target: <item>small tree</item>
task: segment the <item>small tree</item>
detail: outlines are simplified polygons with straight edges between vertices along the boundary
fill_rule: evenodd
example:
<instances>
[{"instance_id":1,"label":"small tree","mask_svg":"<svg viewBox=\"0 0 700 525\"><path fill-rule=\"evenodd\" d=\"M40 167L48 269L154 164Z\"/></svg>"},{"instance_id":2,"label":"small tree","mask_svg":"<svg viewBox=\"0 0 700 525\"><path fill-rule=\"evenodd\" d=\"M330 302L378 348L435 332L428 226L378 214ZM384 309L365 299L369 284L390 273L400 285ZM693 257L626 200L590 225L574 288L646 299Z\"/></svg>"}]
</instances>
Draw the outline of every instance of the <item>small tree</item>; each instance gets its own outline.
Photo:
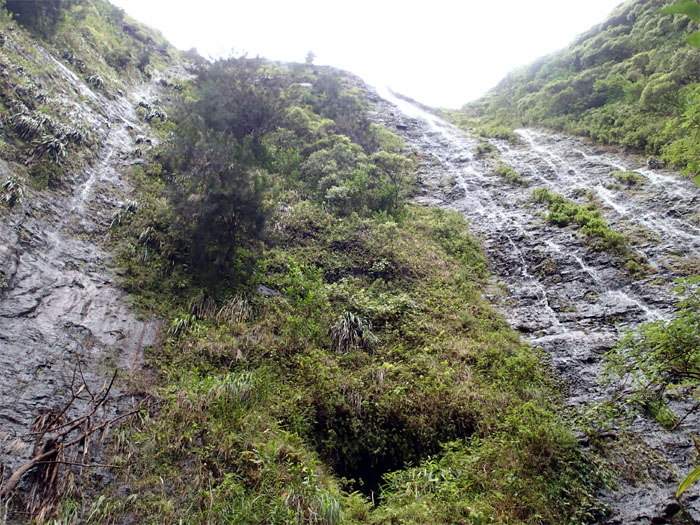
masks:
<instances>
[{"instance_id":1,"label":"small tree","mask_svg":"<svg viewBox=\"0 0 700 525\"><path fill-rule=\"evenodd\" d=\"M270 68L265 68L262 59L249 59L245 58L234 58L218 61L200 75L197 82L199 97L192 110L203 118L203 124L214 130L227 133L239 141L247 137L257 140L267 133L274 130L282 120L284 105L280 95L282 90L282 79Z\"/></svg>"},{"instance_id":2,"label":"small tree","mask_svg":"<svg viewBox=\"0 0 700 525\"><path fill-rule=\"evenodd\" d=\"M171 176L169 194L172 207L171 235L177 248L176 256L194 272L195 279L209 288L212 293L243 283L250 274L258 254L265 224L263 197L267 177L261 167L268 157L262 138L266 133L276 128L282 117L283 104L280 95L280 79L259 60L240 58L219 61L203 72L197 80L197 90L194 99L180 108L176 117L179 124L161 159Z\"/></svg>"},{"instance_id":3,"label":"small tree","mask_svg":"<svg viewBox=\"0 0 700 525\"><path fill-rule=\"evenodd\" d=\"M188 261L200 281L213 286L222 281L234 286L244 281L252 269L258 250L258 243L264 231L265 215L262 202L265 184L264 174L250 165L246 158L246 148L222 132L206 131L192 137L196 142L186 149L190 155L182 167L187 174L172 185L171 194L174 216L172 231Z\"/></svg>"}]
</instances>

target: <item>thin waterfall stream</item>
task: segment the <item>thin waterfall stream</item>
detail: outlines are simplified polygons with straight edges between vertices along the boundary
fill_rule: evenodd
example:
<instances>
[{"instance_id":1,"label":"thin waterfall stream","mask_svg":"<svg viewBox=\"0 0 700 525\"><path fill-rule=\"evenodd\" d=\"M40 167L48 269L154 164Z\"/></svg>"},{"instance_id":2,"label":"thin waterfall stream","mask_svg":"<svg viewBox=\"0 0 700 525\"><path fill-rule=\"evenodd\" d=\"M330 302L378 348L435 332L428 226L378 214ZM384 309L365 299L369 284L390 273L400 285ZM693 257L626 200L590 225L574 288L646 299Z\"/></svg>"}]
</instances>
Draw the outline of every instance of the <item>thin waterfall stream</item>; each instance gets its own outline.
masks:
<instances>
[{"instance_id":1,"label":"thin waterfall stream","mask_svg":"<svg viewBox=\"0 0 700 525\"><path fill-rule=\"evenodd\" d=\"M119 379L112 391L106 410L114 410L130 401L128 381L140 369L143 349L159 339L160 322L139 319L130 308L109 267L110 255L100 247L109 229L111 215L133 192L121 173L129 169L136 133L142 130L135 113L135 103L142 97L156 95L156 80L112 99L95 92L46 51L38 49L47 62L58 65L66 85L85 95L90 104L76 106L76 118L89 122L100 145L99 153L91 164L64 175L63 186L58 190L38 193L23 204L24 213L8 215L0 225L0 236L4 241L0 252L0 363L3 373L0 377L0 462L14 470L32 453L33 437L28 433L37 414L63 406L71 395L77 372L88 388L99 389L117 368ZM79 399L68 414L71 418L85 408ZM100 473L109 478L109 470Z\"/></svg>"},{"instance_id":2,"label":"thin waterfall stream","mask_svg":"<svg viewBox=\"0 0 700 525\"><path fill-rule=\"evenodd\" d=\"M423 189L415 201L459 210L469 222L472 233L481 239L495 276L494 291L489 297L530 343L547 351L555 374L564 380L568 406L575 412L609 397L610 393L600 381L602 354L611 348L625 330L635 329L643 323L670 318L676 301L672 289L684 262L691 264L700 257L700 191L693 183L670 172L647 169L644 158L586 142L580 139L532 129L517 130L520 144L491 139L501 159L526 179L527 185L511 185L495 173L486 158L474 153L479 142L430 112L386 90L377 91L375 119L399 135L424 161L419 169ZM698 426L699 418L692 414L674 431L665 430L659 423L641 415L627 428L612 430L609 440L631 439L647 464L644 480L621 479L615 489L603 491L601 498L611 511L604 523L667 523L679 508L674 496L678 481L694 467L694 449L690 435ZM542 209L531 201L531 191L541 186L580 202L582 194L597 203L609 225L633 239L633 249L647 261L651 274L633 278L616 255L590 248L573 229L549 225L542 217ZM637 171L643 183L633 189L616 183L613 171ZM700 521L700 502L687 496L683 501L690 520ZM679 400L671 409L682 415L688 404ZM578 437L584 449L589 445L583 433Z\"/></svg>"}]
</instances>

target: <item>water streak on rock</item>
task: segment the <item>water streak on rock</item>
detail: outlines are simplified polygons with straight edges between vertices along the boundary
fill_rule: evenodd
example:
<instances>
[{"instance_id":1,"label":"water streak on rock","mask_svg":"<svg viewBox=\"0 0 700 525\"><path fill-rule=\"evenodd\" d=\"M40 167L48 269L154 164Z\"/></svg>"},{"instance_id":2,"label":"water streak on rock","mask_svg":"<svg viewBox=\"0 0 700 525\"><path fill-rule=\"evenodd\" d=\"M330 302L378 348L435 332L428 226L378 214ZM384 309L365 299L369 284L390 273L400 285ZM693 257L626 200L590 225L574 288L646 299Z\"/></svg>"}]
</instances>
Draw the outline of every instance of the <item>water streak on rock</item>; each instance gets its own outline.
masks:
<instances>
[{"instance_id":1,"label":"water streak on rock","mask_svg":"<svg viewBox=\"0 0 700 525\"><path fill-rule=\"evenodd\" d=\"M527 180L528 186L511 186L493 171L494 161L473 153L480 140L460 131L434 115L384 90L376 101L376 120L398 133L423 158L438 158L440 162L424 162L420 169L424 189L415 201L460 210L469 221L472 232L481 239L496 277L507 289L506 296L496 293L490 295L509 320L531 343L547 350L555 372L567 382L569 406L576 410L606 398L610 394L600 385L601 355L616 342L623 330L635 328L644 322L670 318L675 300L670 288L680 274L674 271L673 259L700 254L700 231L697 212L698 187L672 173L648 170L644 159L579 139L531 129L517 130L522 142L518 145L492 139L502 159ZM665 431L657 422L640 416L629 429L650 457L646 484L622 479L618 488L601 496L612 513L605 523L666 523L675 504L674 496L679 477L692 469L694 459L690 433L698 427L698 417L690 417L674 432ZM587 193L597 200L609 225L636 240L632 248L647 259L655 274L642 278L632 278L617 255L592 249L572 227L560 228L546 224L541 215L544 210L530 199L531 189L543 186L581 203ZM621 186L614 178L612 171L638 171L647 182L631 189ZM686 498L685 504L692 518L700 521L700 505ZM671 408L680 413L690 405L680 401Z\"/></svg>"}]
</instances>

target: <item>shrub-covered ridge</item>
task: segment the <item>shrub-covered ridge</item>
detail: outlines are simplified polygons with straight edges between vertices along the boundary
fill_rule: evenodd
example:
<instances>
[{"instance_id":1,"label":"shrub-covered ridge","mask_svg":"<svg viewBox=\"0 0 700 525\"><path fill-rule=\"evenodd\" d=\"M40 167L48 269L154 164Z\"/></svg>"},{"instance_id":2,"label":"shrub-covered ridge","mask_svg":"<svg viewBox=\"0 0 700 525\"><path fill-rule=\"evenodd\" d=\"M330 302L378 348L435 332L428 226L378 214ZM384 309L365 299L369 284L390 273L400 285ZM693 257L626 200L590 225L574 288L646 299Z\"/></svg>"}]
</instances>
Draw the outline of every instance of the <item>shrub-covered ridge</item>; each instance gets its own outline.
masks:
<instances>
[{"instance_id":1,"label":"shrub-covered ridge","mask_svg":"<svg viewBox=\"0 0 700 525\"><path fill-rule=\"evenodd\" d=\"M686 37L697 30L697 24L684 15L660 15L658 10L672 3L666 0L629 0L613 11L605 21L580 36L565 49L542 58L509 74L499 85L482 98L449 115L454 121L465 126L481 126L489 133L502 128L524 126L544 126L591 138L600 142L625 146L653 154L661 154L666 161L694 173L698 172L697 160L700 147L697 133L700 102L700 48L686 45Z\"/></svg>"}]
</instances>

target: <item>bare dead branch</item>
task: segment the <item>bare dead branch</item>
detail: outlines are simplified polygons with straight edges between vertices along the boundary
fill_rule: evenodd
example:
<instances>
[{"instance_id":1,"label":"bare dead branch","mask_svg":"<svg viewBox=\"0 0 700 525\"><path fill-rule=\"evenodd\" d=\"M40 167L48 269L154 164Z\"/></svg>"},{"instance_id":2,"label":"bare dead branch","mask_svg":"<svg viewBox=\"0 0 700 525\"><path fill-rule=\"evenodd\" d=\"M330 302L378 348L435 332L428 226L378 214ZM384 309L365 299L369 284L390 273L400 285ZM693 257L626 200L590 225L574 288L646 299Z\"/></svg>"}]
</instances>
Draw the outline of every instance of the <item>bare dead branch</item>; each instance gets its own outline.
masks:
<instances>
[{"instance_id":1,"label":"bare dead branch","mask_svg":"<svg viewBox=\"0 0 700 525\"><path fill-rule=\"evenodd\" d=\"M35 456L26 462L11 475L0 492L0 498L4 497L14 490L21 480L22 477L32 468L50 456L55 451L51 450ZM65 450L79 443L87 437L111 424L131 416L137 413L141 410L141 406L137 406L137 408L121 415L104 422L98 426L87 430L77 437L70 441L58 445ZM146 398L142 401L145 401L150 398Z\"/></svg>"},{"instance_id":2,"label":"bare dead branch","mask_svg":"<svg viewBox=\"0 0 700 525\"><path fill-rule=\"evenodd\" d=\"M38 470L28 495L27 511L29 516L41 522L50 517L55 511L56 503L60 493L61 476L59 470L60 465L68 465L83 468L120 468L116 465L93 463L87 462L92 436L102 431L101 443L110 426L139 412L147 402L151 401L151 396L146 397L137 403L132 402L132 409L120 415L108 418L105 411L98 419L97 413L107 401L117 378L117 370L110 378L104 382L99 390L91 390L87 384L80 365L74 370L73 381L70 386L71 398L60 410L39 414L34 420L31 433L26 435L35 437L32 457L26 461L5 480L5 465L0 465L0 500L11 496L25 475L34 468ZM84 414L67 421L65 416L84 390L89 395L88 404ZM64 453L75 446L80 446L80 459L76 461L69 461L64 458ZM78 373L83 383L75 390L75 380Z\"/></svg>"},{"instance_id":3,"label":"bare dead branch","mask_svg":"<svg viewBox=\"0 0 700 525\"><path fill-rule=\"evenodd\" d=\"M77 361L78 365L77 367L81 377L81 379L86 390L91 397L91 398L94 402L94 397L88 386L83 373L80 358L79 360L79 357Z\"/></svg>"}]
</instances>

